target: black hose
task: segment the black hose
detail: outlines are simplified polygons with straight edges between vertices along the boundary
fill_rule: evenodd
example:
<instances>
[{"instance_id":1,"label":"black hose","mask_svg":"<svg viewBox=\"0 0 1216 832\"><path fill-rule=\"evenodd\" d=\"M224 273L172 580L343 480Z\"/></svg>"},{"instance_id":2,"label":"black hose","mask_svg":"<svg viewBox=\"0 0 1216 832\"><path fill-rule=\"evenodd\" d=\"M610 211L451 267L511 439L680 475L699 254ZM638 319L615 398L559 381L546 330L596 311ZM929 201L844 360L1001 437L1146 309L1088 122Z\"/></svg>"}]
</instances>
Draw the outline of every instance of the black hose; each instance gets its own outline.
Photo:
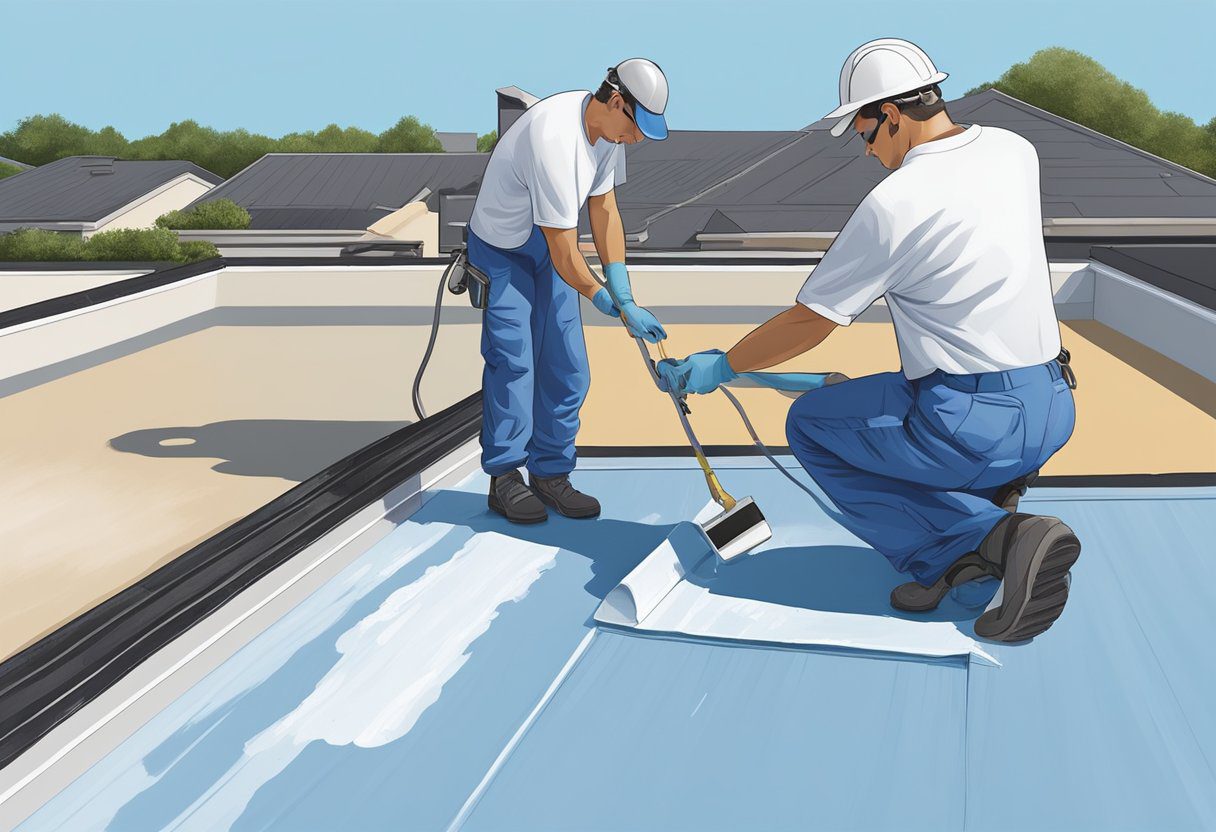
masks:
<instances>
[{"instance_id":1,"label":"black hose","mask_svg":"<svg viewBox=\"0 0 1216 832\"><path fill-rule=\"evenodd\" d=\"M449 269L445 269L440 278L438 286L430 335L428 343L413 383L412 394L412 401L413 407L420 420L426 419L426 413L422 403L420 389L424 373L432 354L437 338L441 314L441 310L444 291Z\"/></svg>"}]
</instances>

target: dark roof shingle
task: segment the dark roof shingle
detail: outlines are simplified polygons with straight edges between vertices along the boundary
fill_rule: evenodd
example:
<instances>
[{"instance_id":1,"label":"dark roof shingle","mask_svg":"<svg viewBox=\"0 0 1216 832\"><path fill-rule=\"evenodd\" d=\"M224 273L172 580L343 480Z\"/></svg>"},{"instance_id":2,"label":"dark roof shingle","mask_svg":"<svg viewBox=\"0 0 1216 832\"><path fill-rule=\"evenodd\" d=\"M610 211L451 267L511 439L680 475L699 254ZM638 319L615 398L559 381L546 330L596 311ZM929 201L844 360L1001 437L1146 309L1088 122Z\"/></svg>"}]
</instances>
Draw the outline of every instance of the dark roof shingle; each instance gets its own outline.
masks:
<instances>
[{"instance_id":1,"label":"dark roof shingle","mask_svg":"<svg viewBox=\"0 0 1216 832\"><path fill-rule=\"evenodd\" d=\"M1043 214L1045 218L1159 218L1216 217L1216 181L991 89L948 103L949 114L960 123L990 125L1015 131L1033 143L1041 158ZM697 226L714 216L719 225L729 222L746 232L776 232L839 231L865 194L889 173L874 159L863 156L858 140L850 134L835 138L817 122L729 185L717 188L678 210L626 218L626 228L634 234L646 229L645 248L695 248L695 234L709 229Z\"/></svg>"},{"instance_id":2,"label":"dark roof shingle","mask_svg":"<svg viewBox=\"0 0 1216 832\"><path fill-rule=\"evenodd\" d=\"M304 153L296 154L268 154L198 200L195 204L222 198L232 200L250 212L253 229L363 229L415 197L424 187L432 191L427 201L433 211L437 204L437 192L442 188L460 188L479 183L490 154L470 153Z\"/></svg>"},{"instance_id":3,"label":"dark roof shingle","mask_svg":"<svg viewBox=\"0 0 1216 832\"><path fill-rule=\"evenodd\" d=\"M61 159L0 181L0 222L96 222L160 186L187 172L214 184L222 182L222 178L190 162L184 161L131 161L99 156L76 156Z\"/></svg>"}]
</instances>

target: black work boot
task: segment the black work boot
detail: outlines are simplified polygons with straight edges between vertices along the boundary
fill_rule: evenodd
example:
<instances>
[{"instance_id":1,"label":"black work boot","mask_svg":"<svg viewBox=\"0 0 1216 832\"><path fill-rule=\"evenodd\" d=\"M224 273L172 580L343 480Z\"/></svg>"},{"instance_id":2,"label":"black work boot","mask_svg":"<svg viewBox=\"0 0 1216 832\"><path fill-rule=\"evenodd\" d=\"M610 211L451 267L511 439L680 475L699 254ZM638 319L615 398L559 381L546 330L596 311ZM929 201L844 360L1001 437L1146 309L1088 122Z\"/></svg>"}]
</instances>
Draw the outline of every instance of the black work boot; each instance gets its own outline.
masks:
<instances>
[{"instance_id":1,"label":"black work boot","mask_svg":"<svg viewBox=\"0 0 1216 832\"><path fill-rule=\"evenodd\" d=\"M545 478L530 474L529 481L533 490L543 503L555 509L564 516L572 518L592 518L599 515L601 508L598 500L575 489L570 482L568 474Z\"/></svg>"},{"instance_id":2,"label":"black work boot","mask_svg":"<svg viewBox=\"0 0 1216 832\"><path fill-rule=\"evenodd\" d=\"M512 471L503 475L491 478L488 501L488 505L491 510L504 516L513 523L527 524L541 522L547 519L547 510L535 494L523 481L522 475L517 471Z\"/></svg>"},{"instance_id":3,"label":"black work boot","mask_svg":"<svg viewBox=\"0 0 1216 832\"><path fill-rule=\"evenodd\" d=\"M970 552L959 559L932 585L926 586L916 581L901 584L892 590L890 598L891 606L900 610L912 612L927 612L935 609L952 588L967 582L985 577L998 577L995 567L983 560L977 552Z\"/></svg>"},{"instance_id":4,"label":"black work boot","mask_svg":"<svg viewBox=\"0 0 1216 832\"><path fill-rule=\"evenodd\" d=\"M992 502L1012 514L1017 512L1020 498L1026 495L1028 489L1038 477L1039 471L1035 470L1006 484L998 489L992 498Z\"/></svg>"},{"instance_id":5,"label":"black work boot","mask_svg":"<svg viewBox=\"0 0 1216 832\"><path fill-rule=\"evenodd\" d=\"M1068 572L1079 557L1081 546L1073 531L1058 518L1018 513L1002 519L981 543L978 552L980 557L998 570L1002 579L1001 604L982 614L975 623L975 634L994 641L1015 642L1033 638L1050 628L1063 611L1069 592Z\"/></svg>"}]
</instances>

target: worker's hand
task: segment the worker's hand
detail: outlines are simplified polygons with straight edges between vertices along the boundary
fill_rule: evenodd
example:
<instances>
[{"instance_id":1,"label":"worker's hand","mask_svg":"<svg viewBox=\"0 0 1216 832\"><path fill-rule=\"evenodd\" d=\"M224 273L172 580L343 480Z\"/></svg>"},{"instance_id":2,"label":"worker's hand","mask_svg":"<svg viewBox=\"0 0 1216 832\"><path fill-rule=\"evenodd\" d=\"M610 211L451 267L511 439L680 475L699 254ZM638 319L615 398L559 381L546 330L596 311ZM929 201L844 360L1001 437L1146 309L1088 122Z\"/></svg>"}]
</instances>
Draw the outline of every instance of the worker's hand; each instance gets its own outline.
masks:
<instances>
[{"instance_id":1,"label":"worker's hand","mask_svg":"<svg viewBox=\"0 0 1216 832\"><path fill-rule=\"evenodd\" d=\"M665 330L653 314L635 303L625 303L618 313L623 316L630 334L643 339L649 343L656 343L667 338L667 334Z\"/></svg>"},{"instance_id":2,"label":"worker's hand","mask_svg":"<svg viewBox=\"0 0 1216 832\"><path fill-rule=\"evenodd\" d=\"M642 338L650 343L655 343L668 337L665 330L652 313L632 302L624 304L624 315L626 325L631 335ZM618 317L622 317L622 310L618 309L611 299L608 290L602 288L592 297L592 302L598 310L604 314Z\"/></svg>"},{"instance_id":3,"label":"worker's hand","mask_svg":"<svg viewBox=\"0 0 1216 832\"><path fill-rule=\"evenodd\" d=\"M642 338L649 343L656 343L668 337L665 330L654 315L646 309L637 305L633 298L630 281L626 265L622 262L607 263L603 268L608 295L623 318L631 335Z\"/></svg>"},{"instance_id":4,"label":"worker's hand","mask_svg":"<svg viewBox=\"0 0 1216 832\"><path fill-rule=\"evenodd\" d=\"M680 395L691 393L706 394L714 391L722 384L738 377L730 366L726 354L719 350L710 350L705 352L695 353L682 360L665 359L658 363L656 369L665 389Z\"/></svg>"}]
</instances>

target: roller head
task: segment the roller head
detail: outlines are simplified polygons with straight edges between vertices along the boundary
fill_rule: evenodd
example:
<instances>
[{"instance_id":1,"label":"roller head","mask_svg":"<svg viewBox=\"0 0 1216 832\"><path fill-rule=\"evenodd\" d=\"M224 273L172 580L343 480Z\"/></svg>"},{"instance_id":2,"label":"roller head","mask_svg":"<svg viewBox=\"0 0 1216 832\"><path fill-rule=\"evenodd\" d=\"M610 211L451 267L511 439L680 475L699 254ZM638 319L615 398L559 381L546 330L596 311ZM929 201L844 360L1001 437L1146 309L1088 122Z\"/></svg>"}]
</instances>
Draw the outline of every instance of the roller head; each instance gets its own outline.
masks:
<instances>
[{"instance_id":1,"label":"roller head","mask_svg":"<svg viewBox=\"0 0 1216 832\"><path fill-rule=\"evenodd\" d=\"M729 561L748 552L771 538L772 532L761 510L750 497L744 497L733 508L713 518L701 526L723 561Z\"/></svg>"}]
</instances>

